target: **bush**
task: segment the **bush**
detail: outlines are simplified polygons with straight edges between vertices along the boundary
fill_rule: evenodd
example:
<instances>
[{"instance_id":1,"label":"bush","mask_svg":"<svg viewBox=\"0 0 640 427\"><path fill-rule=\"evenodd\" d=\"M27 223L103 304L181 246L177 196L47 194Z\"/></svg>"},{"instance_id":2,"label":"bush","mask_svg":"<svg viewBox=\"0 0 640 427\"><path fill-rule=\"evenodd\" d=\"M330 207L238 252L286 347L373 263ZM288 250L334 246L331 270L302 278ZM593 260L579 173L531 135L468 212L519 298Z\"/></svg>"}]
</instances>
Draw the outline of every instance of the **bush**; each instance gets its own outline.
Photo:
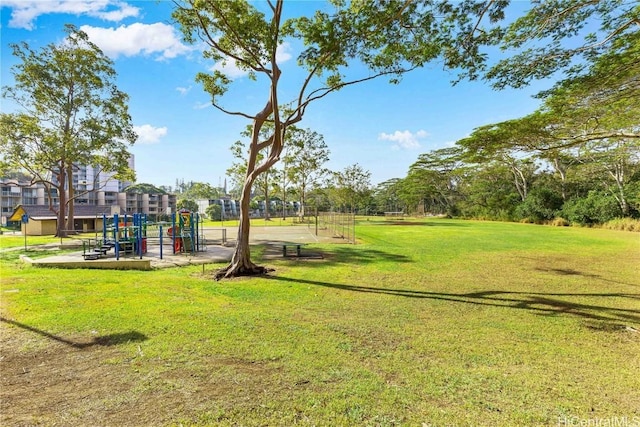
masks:
<instances>
[{"instance_id":1,"label":"bush","mask_svg":"<svg viewBox=\"0 0 640 427\"><path fill-rule=\"evenodd\" d=\"M545 188L536 188L531 191L523 202L519 204L516 210L516 215L527 222L540 223L553 219L561 208L563 202L561 197L555 192Z\"/></svg>"},{"instance_id":2,"label":"bush","mask_svg":"<svg viewBox=\"0 0 640 427\"><path fill-rule=\"evenodd\" d=\"M588 225L603 224L614 219L622 216L622 212L616 199L612 196L603 192L597 191L590 191L586 198L572 199L565 203L562 209L562 216L567 219L572 223L577 223L583 225Z\"/></svg>"},{"instance_id":3,"label":"bush","mask_svg":"<svg viewBox=\"0 0 640 427\"><path fill-rule=\"evenodd\" d=\"M219 221L223 218L221 218L222 210L220 205L213 203L215 204L212 204L207 207L205 212L210 219L215 221Z\"/></svg>"}]
</instances>

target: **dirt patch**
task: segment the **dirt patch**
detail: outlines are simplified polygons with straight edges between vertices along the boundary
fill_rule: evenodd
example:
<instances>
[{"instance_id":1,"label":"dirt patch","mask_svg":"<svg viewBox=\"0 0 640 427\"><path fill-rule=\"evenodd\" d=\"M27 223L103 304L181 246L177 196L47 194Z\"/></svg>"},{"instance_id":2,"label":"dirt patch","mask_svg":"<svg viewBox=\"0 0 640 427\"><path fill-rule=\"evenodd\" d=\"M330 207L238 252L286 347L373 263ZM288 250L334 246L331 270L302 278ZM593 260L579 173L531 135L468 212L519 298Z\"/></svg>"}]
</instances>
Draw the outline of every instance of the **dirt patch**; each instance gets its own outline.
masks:
<instances>
[{"instance_id":1,"label":"dirt patch","mask_svg":"<svg viewBox=\"0 0 640 427\"><path fill-rule=\"evenodd\" d=\"M137 345L92 345L93 340L80 337L65 337L66 341L87 344L75 346L2 322L0 326L0 426L150 426L201 423L208 424L223 420L233 420L245 411L255 411L265 394L280 393L283 397L295 387L284 379L278 361L245 360L217 355L190 355L187 363L184 355L176 355L176 359L149 359Z\"/></svg>"},{"instance_id":2,"label":"dirt patch","mask_svg":"<svg viewBox=\"0 0 640 427\"><path fill-rule=\"evenodd\" d=\"M29 332L16 327L8 327L3 322L0 343L1 347L0 362L0 395L2 402L2 425L9 426L67 424L79 424L94 425L101 424L101 420L118 418L119 407L105 404L110 400L125 393L134 385L128 367L110 363L110 360L122 358L122 354L118 348L105 346L78 347L36 336Z\"/></svg>"}]
</instances>

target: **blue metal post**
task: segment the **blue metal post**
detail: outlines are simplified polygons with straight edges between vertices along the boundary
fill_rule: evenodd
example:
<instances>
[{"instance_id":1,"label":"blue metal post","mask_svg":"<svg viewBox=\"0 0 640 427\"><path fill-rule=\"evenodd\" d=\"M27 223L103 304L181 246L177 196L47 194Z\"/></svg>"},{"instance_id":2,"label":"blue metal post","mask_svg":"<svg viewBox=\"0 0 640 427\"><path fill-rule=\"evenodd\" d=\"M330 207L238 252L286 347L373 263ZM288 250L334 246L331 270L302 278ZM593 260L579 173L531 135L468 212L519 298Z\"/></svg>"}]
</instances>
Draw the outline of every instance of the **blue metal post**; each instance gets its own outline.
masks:
<instances>
[{"instance_id":1,"label":"blue metal post","mask_svg":"<svg viewBox=\"0 0 640 427\"><path fill-rule=\"evenodd\" d=\"M142 243L142 214L138 214L137 223L138 221L138 227L137 229L139 254L139 258L142 259L143 252Z\"/></svg>"},{"instance_id":2,"label":"blue metal post","mask_svg":"<svg viewBox=\"0 0 640 427\"><path fill-rule=\"evenodd\" d=\"M119 243L120 245L119 236L119 223L118 214L114 214L114 234L115 248L115 252L116 260L119 260L119 248L120 250Z\"/></svg>"},{"instance_id":3,"label":"blue metal post","mask_svg":"<svg viewBox=\"0 0 640 427\"><path fill-rule=\"evenodd\" d=\"M162 225L159 225L159 229L160 247L160 258L162 261L163 257L163 234Z\"/></svg>"}]
</instances>

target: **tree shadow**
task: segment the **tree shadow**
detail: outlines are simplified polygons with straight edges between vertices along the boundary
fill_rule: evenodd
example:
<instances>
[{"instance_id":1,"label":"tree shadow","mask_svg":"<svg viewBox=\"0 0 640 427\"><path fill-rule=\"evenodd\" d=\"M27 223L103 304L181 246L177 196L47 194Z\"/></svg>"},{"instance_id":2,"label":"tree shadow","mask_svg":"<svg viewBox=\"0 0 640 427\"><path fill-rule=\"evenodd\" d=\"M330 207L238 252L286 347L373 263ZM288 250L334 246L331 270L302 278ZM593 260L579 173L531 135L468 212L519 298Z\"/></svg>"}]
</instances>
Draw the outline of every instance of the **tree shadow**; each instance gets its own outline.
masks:
<instances>
[{"instance_id":1,"label":"tree shadow","mask_svg":"<svg viewBox=\"0 0 640 427\"><path fill-rule=\"evenodd\" d=\"M326 260L331 263L338 264L367 264L381 262L408 263L413 261L410 257L401 254L385 252L380 250L364 248L359 246L340 246L336 245L329 248L324 254Z\"/></svg>"},{"instance_id":2,"label":"tree shadow","mask_svg":"<svg viewBox=\"0 0 640 427\"><path fill-rule=\"evenodd\" d=\"M602 281L612 283L638 287L638 284L627 283L610 279L597 274L588 273L568 268L535 267L536 272L537 271L555 274L562 276L578 276L586 278L601 280Z\"/></svg>"},{"instance_id":3,"label":"tree shadow","mask_svg":"<svg viewBox=\"0 0 640 427\"><path fill-rule=\"evenodd\" d=\"M640 325L640 309L636 310L598 305L579 303L559 298L583 298L587 297L608 298L624 298L640 300L640 294L612 293L546 293L499 291L495 290L469 293L448 293L388 288L342 284L290 278L282 276L269 275L264 277L275 280L319 286L352 292L371 293L409 298L428 299L447 301L463 304L491 306L527 311L544 316L550 316L569 315L591 320L610 322L632 322Z\"/></svg>"},{"instance_id":4,"label":"tree shadow","mask_svg":"<svg viewBox=\"0 0 640 427\"><path fill-rule=\"evenodd\" d=\"M380 250L364 248L358 245L328 245L321 248L302 246L301 251L302 255L300 257L292 256L282 257L282 242L266 242L262 244L264 250L264 254L269 257L275 259L301 260L308 259L322 259L322 264L315 264L325 267L329 265L348 264L366 264L382 262L405 263L414 262L412 258L401 254L385 252ZM314 264L307 264L312 267Z\"/></svg>"},{"instance_id":5,"label":"tree shadow","mask_svg":"<svg viewBox=\"0 0 640 427\"><path fill-rule=\"evenodd\" d=\"M140 342L145 341L149 338L140 332L134 331L105 335L103 336L93 337L91 341L87 342L78 342L70 340L13 320L0 317L0 322L4 322L35 333L50 339L64 344L74 348L82 349L94 346L105 346L105 347L123 344L131 342Z\"/></svg>"}]
</instances>

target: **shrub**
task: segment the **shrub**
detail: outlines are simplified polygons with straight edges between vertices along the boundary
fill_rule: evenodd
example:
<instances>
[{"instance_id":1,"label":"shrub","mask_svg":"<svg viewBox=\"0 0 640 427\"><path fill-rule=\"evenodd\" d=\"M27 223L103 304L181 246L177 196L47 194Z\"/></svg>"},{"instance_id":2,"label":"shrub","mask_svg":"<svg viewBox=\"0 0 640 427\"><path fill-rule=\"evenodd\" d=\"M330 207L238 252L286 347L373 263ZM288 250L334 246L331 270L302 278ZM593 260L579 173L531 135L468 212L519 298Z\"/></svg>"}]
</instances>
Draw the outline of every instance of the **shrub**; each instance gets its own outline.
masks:
<instances>
[{"instance_id":1,"label":"shrub","mask_svg":"<svg viewBox=\"0 0 640 427\"><path fill-rule=\"evenodd\" d=\"M523 202L519 204L516 210L516 215L521 218L526 219L530 222L539 223L553 219L562 206L562 198L554 191L544 188L536 188L531 191Z\"/></svg>"},{"instance_id":2,"label":"shrub","mask_svg":"<svg viewBox=\"0 0 640 427\"><path fill-rule=\"evenodd\" d=\"M222 219L221 217L222 211L221 206L215 203L210 205L206 208L206 213L211 220L215 220L218 221Z\"/></svg>"},{"instance_id":3,"label":"shrub","mask_svg":"<svg viewBox=\"0 0 640 427\"><path fill-rule=\"evenodd\" d=\"M602 224L614 219L623 216L616 199L611 195L598 191L590 191L586 198L579 198L570 200L565 203L562 209L562 216L567 219L572 223L576 223L584 225Z\"/></svg>"}]
</instances>

